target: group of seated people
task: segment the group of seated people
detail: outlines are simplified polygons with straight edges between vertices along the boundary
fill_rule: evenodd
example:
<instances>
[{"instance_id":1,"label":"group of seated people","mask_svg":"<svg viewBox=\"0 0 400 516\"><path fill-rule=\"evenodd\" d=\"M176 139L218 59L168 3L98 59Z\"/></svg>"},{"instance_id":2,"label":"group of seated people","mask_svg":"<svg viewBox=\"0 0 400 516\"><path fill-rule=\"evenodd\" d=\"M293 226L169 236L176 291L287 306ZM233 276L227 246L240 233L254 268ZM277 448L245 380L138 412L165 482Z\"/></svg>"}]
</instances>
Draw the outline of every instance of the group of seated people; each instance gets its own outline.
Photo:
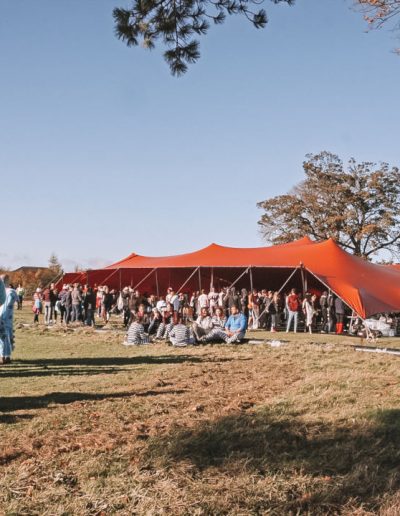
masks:
<instances>
[{"instance_id":1,"label":"group of seated people","mask_svg":"<svg viewBox=\"0 0 400 516\"><path fill-rule=\"evenodd\" d=\"M247 326L247 318L238 308L235 304L230 309L230 315L226 317L222 308L218 306L212 316L207 308L202 308L199 315L195 321L189 324L183 320L183 316L176 311L171 303L167 303L166 309L162 313L155 307L150 318L146 317L146 313L140 310L133 316L126 335L125 345L136 345L149 343L152 338L156 341L167 340L171 342L173 346L182 347L191 344L209 343L214 342L238 343L244 338Z\"/></svg>"}]
</instances>

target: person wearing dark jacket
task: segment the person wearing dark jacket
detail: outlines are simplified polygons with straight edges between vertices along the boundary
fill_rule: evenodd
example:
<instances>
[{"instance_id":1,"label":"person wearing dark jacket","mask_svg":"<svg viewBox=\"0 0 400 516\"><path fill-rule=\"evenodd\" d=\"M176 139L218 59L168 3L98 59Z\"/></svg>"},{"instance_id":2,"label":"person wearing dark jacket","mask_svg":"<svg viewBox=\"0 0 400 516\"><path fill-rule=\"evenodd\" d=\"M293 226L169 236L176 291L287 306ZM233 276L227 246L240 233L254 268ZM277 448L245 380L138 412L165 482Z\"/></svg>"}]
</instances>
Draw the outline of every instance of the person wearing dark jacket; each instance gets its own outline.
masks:
<instances>
[{"instance_id":1,"label":"person wearing dark jacket","mask_svg":"<svg viewBox=\"0 0 400 516\"><path fill-rule=\"evenodd\" d=\"M334 306L336 318L336 334L342 334L343 332L344 321L345 309L343 301L338 297L336 297L334 301Z\"/></svg>"},{"instance_id":2,"label":"person wearing dark jacket","mask_svg":"<svg viewBox=\"0 0 400 516\"><path fill-rule=\"evenodd\" d=\"M95 326L94 316L96 308L96 294L91 287L88 287L84 295L83 300L84 314L85 314L84 318L86 326Z\"/></svg>"},{"instance_id":3,"label":"person wearing dark jacket","mask_svg":"<svg viewBox=\"0 0 400 516\"><path fill-rule=\"evenodd\" d=\"M123 323L125 327L128 327L129 322L131 317L130 306L129 308L130 296L129 289L128 287L124 287L121 293L121 296L123 304L123 309L122 307L123 315Z\"/></svg>"}]
</instances>

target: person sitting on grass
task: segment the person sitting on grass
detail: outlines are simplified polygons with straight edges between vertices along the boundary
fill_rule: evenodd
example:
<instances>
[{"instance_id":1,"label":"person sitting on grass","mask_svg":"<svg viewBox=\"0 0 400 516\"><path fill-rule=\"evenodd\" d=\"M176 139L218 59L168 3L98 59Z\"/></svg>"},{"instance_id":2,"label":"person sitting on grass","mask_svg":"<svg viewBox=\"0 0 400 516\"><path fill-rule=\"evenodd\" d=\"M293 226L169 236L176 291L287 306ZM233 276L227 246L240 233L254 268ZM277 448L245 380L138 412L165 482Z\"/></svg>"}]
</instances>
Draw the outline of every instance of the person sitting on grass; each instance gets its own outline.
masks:
<instances>
[{"instance_id":1,"label":"person sitting on grass","mask_svg":"<svg viewBox=\"0 0 400 516\"><path fill-rule=\"evenodd\" d=\"M247 319L245 315L239 311L239 309L235 305L230 308L230 315L225 325L225 328L223 340L227 343L238 343L244 338L247 326Z\"/></svg>"},{"instance_id":2,"label":"person sitting on grass","mask_svg":"<svg viewBox=\"0 0 400 516\"><path fill-rule=\"evenodd\" d=\"M162 312L162 321L159 326L157 332L156 336L156 340L168 339L171 331L173 327L177 322L177 312L175 312L172 304L168 302L167 304L166 311Z\"/></svg>"},{"instance_id":3,"label":"person sitting on grass","mask_svg":"<svg viewBox=\"0 0 400 516\"><path fill-rule=\"evenodd\" d=\"M184 324L181 316L179 316L178 320L176 325L174 325L169 335L169 338L173 346L178 347L184 347L190 344L195 344L195 340L191 328L190 328Z\"/></svg>"},{"instance_id":4,"label":"person sitting on grass","mask_svg":"<svg viewBox=\"0 0 400 516\"><path fill-rule=\"evenodd\" d=\"M207 307L202 307L199 315L196 321L192 324L192 329L197 341L202 343L202 338L208 334L212 330L213 326L209 312Z\"/></svg>"},{"instance_id":5,"label":"person sitting on grass","mask_svg":"<svg viewBox=\"0 0 400 516\"><path fill-rule=\"evenodd\" d=\"M215 311L215 315L211 318L212 328L209 333L200 338L201 343L216 342L223 342L223 339L221 337L221 332L224 332L225 326L227 320L224 314L224 311L222 307L217 307Z\"/></svg>"},{"instance_id":6,"label":"person sitting on grass","mask_svg":"<svg viewBox=\"0 0 400 516\"><path fill-rule=\"evenodd\" d=\"M149 343L149 336L145 333L142 319L141 317L133 316L132 321L128 329L127 335L125 340L123 344L127 346L132 345L140 345Z\"/></svg>"},{"instance_id":7,"label":"person sitting on grass","mask_svg":"<svg viewBox=\"0 0 400 516\"><path fill-rule=\"evenodd\" d=\"M230 309L230 315L228 319L225 324L224 329L219 329L215 328L213 332L213 341L222 341L226 343L238 343L244 338L247 326L247 319L245 315L239 311L239 309L236 305L232 305ZM202 342L206 342L203 339Z\"/></svg>"},{"instance_id":8,"label":"person sitting on grass","mask_svg":"<svg viewBox=\"0 0 400 516\"><path fill-rule=\"evenodd\" d=\"M160 311L156 308L155 307L150 315L150 321L149 325L148 330L149 335L156 335L159 327L162 322L162 316Z\"/></svg>"}]
</instances>

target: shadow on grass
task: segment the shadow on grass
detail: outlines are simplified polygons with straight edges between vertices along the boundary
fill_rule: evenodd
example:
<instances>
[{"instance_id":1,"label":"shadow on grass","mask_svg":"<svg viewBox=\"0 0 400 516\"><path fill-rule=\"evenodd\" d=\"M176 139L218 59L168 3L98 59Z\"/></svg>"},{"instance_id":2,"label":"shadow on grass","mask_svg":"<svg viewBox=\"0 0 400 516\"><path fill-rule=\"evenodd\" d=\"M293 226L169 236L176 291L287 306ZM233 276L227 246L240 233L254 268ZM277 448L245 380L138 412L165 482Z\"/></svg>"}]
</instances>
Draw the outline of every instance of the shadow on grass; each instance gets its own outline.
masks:
<instances>
[{"instance_id":1,"label":"shadow on grass","mask_svg":"<svg viewBox=\"0 0 400 516\"><path fill-rule=\"evenodd\" d=\"M168 390L149 390L141 392L127 392L105 393L60 392L54 392L43 395L33 396L20 396L4 397L0 398L0 417L6 418L11 416L9 414L1 414L1 412L12 412L20 410L44 408L52 404L64 405L80 401L97 401L137 397L145 397L163 395L177 395L187 392L183 389L170 389ZM21 416L15 415L16 419ZM10 423L14 422L11 417ZM31 417L23 415L22 417Z\"/></svg>"},{"instance_id":2,"label":"shadow on grass","mask_svg":"<svg viewBox=\"0 0 400 516\"><path fill-rule=\"evenodd\" d=\"M127 371L129 366L144 365L154 365L213 362L214 363L227 362L235 359L226 357L222 358L214 358L185 355L163 355L159 356L114 357L83 357L51 359L27 359L15 360L9 365L0 368L0 378L46 376L69 376L84 375L115 374L123 371Z\"/></svg>"},{"instance_id":3,"label":"shadow on grass","mask_svg":"<svg viewBox=\"0 0 400 516\"><path fill-rule=\"evenodd\" d=\"M201 475L204 470L212 468L206 475L215 475L215 468L226 476L246 472L252 478L270 477L281 483L279 495L274 491L271 496L264 494L255 498L254 506L246 507L252 513L286 513L337 514L344 505L359 506L371 511L377 510L385 494L393 494L400 486L400 410L385 410L374 413L365 425L336 426L320 423L305 424L294 414L282 416L269 412L250 414L239 414L202 423L197 429L173 432L164 438L152 438L146 456L150 466L161 465L166 468L180 461L189 461L195 466L194 475ZM308 485L304 487L304 475L308 476Z\"/></svg>"},{"instance_id":4,"label":"shadow on grass","mask_svg":"<svg viewBox=\"0 0 400 516\"><path fill-rule=\"evenodd\" d=\"M14 424L27 419L32 419L34 416L31 414L20 414L16 415L12 414L0 414L0 424Z\"/></svg>"}]
</instances>

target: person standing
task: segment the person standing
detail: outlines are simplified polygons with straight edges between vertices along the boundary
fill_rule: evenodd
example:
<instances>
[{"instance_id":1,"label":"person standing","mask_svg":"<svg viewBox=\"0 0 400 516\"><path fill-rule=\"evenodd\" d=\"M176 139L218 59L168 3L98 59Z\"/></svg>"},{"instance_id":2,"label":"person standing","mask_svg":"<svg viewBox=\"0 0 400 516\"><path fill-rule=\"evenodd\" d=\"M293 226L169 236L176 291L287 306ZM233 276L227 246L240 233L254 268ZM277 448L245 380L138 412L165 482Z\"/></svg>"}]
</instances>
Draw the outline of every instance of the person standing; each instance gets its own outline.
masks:
<instances>
[{"instance_id":1,"label":"person standing","mask_svg":"<svg viewBox=\"0 0 400 516\"><path fill-rule=\"evenodd\" d=\"M336 297L334 301L334 306L336 318L336 334L342 334L343 332L345 309L343 301L338 297Z\"/></svg>"},{"instance_id":2,"label":"person standing","mask_svg":"<svg viewBox=\"0 0 400 516\"><path fill-rule=\"evenodd\" d=\"M2 275L1 280L5 290L5 301L0 307L0 364L11 363L11 355L14 348L14 331L13 326L14 306L18 301L18 296L15 290L10 287L8 275Z\"/></svg>"},{"instance_id":3,"label":"person standing","mask_svg":"<svg viewBox=\"0 0 400 516\"><path fill-rule=\"evenodd\" d=\"M211 287L208 295L209 307L211 316L212 314L213 316L218 306L219 296L220 295L216 292L214 287Z\"/></svg>"},{"instance_id":4,"label":"person standing","mask_svg":"<svg viewBox=\"0 0 400 516\"><path fill-rule=\"evenodd\" d=\"M25 293L25 290L21 284L19 284L16 290L18 297L18 302L17 309L20 310L22 309L23 302Z\"/></svg>"},{"instance_id":5,"label":"person standing","mask_svg":"<svg viewBox=\"0 0 400 516\"><path fill-rule=\"evenodd\" d=\"M77 284L75 284L71 293L72 313L71 320L72 322L76 322L80 320L81 318L81 308L82 298L80 290Z\"/></svg>"},{"instance_id":6,"label":"person standing","mask_svg":"<svg viewBox=\"0 0 400 516\"><path fill-rule=\"evenodd\" d=\"M0 276L0 306L3 305L6 299L6 292L3 280L2 280Z\"/></svg>"},{"instance_id":7,"label":"person standing","mask_svg":"<svg viewBox=\"0 0 400 516\"><path fill-rule=\"evenodd\" d=\"M86 291L84 295L83 303L85 318L85 324L88 326L95 326L95 321L94 316L96 308L96 294L91 287L87 287Z\"/></svg>"},{"instance_id":8,"label":"person standing","mask_svg":"<svg viewBox=\"0 0 400 516\"><path fill-rule=\"evenodd\" d=\"M44 307L44 319L45 325L49 325L50 324L51 316L51 292L49 287L46 287L43 292L42 295L42 300Z\"/></svg>"},{"instance_id":9,"label":"person standing","mask_svg":"<svg viewBox=\"0 0 400 516\"><path fill-rule=\"evenodd\" d=\"M302 308L305 318L305 331L309 330L309 333L312 333L312 327L314 315L314 310L311 298L311 293L306 292L304 299L302 303Z\"/></svg>"},{"instance_id":10,"label":"person standing","mask_svg":"<svg viewBox=\"0 0 400 516\"><path fill-rule=\"evenodd\" d=\"M268 311L270 316L271 328L271 332L276 332L279 325L281 314L281 299L279 291L275 291L271 300L268 305Z\"/></svg>"},{"instance_id":11,"label":"person standing","mask_svg":"<svg viewBox=\"0 0 400 516\"><path fill-rule=\"evenodd\" d=\"M200 294L198 298L198 304L200 312L204 308L208 309L209 305L209 300L207 294L206 294L204 289L202 289Z\"/></svg>"},{"instance_id":12,"label":"person standing","mask_svg":"<svg viewBox=\"0 0 400 516\"><path fill-rule=\"evenodd\" d=\"M328 293L327 291L323 291L319 301L321 309L321 333L329 332L328 323Z\"/></svg>"},{"instance_id":13,"label":"person standing","mask_svg":"<svg viewBox=\"0 0 400 516\"><path fill-rule=\"evenodd\" d=\"M179 313L180 303L179 297L177 293L173 290L175 289L171 289L170 294L170 301L169 301L173 306L175 312Z\"/></svg>"},{"instance_id":14,"label":"person standing","mask_svg":"<svg viewBox=\"0 0 400 516\"><path fill-rule=\"evenodd\" d=\"M42 312L42 291L40 287L38 287L35 292L33 298L33 305L32 309L34 314L34 323L39 323L39 316Z\"/></svg>"},{"instance_id":15,"label":"person standing","mask_svg":"<svg viewBox=\"0 0 400 516\"><path fill-rule=\"evenodd\" d=\"M298 332L297 331L298 319L298 313L300 306L300 300L295 288L293 288L290 293L287 297L286 302L286 306L288 313L288 318L287 323L286 332L289 332L292 320L294 321L294 333Z\"/></svg>"}]
</instances>

